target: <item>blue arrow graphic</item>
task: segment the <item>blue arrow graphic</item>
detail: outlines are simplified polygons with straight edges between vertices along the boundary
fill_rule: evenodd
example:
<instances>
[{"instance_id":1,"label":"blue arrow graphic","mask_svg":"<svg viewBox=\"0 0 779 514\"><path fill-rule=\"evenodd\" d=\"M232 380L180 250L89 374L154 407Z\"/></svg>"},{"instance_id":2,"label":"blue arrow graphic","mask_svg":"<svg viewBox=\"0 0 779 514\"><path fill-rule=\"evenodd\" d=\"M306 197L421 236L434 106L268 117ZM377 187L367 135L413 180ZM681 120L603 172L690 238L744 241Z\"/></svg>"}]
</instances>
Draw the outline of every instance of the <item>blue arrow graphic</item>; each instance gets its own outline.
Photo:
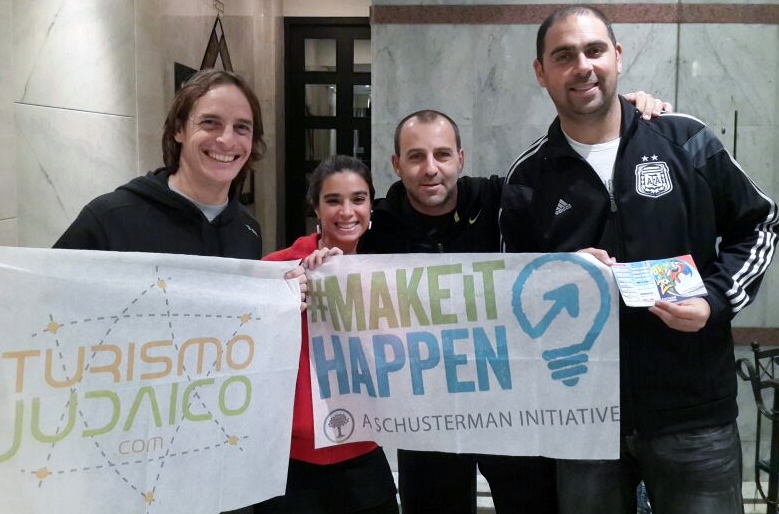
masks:
<instances>
[{"instance_id":1,"label":"blue arrow graphic","mask_svg":"<svg viewBox=\"0 0 779 514\"><path fill-rule=\"evenodd\" d=\"M555 261L566 261L576 264L585 270L594 281L600 294L600 305L592 324L580 342L546 350L542 354L543 359L547 361L553 379L560 380L567 386L572 386L578 383L578 376L587 372L586 364L588 360L586 353L590 349L602 330L609 316L611 297L607 282L598 268L587 260L574 254L546 254L529 263L520 273L515 281L512 293L512 308L522 330L535 340L543 335L564 309L573 319L579 316L579 289L576 284L569 283L547 292L543 296L543 300L554 302L538 324L533 325L528 318L522 304L522 292L530 276L541 267Z\"/></svg>"},{"instance_id":2,"label":"blue arrow graphic","mask_svg":"<svg viewBox=\"0 0 779 514\"><path fill-rule=\"evenodd\" d=\"M579 292L578 287L574 284L566 284L558 288L550 291L543 295L544 300L552 301L553 305L539 323L533 327L526 318L528 326L523 328L531 338L536 339L545 333L553 321L563 310L567 310L571 317L578 317L579 311Z\"/></svg>"}]
</instances>

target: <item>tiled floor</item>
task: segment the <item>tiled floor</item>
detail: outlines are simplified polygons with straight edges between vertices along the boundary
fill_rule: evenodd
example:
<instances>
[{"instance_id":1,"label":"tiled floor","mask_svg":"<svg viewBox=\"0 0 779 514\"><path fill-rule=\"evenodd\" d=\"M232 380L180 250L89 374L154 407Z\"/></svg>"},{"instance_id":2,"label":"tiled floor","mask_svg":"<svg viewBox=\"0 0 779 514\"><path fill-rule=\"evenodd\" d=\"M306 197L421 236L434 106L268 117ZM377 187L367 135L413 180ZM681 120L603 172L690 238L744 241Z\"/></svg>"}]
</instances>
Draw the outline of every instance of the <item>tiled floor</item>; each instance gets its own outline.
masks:
<instances>
[{"instance_id":1,"label":"tiled floor","mask_svg":"<svg viewBox=\"0 0 779 514\"><path fill-rule=\"evenodd\" d=\"M742 495L744 499L745 509L745 514L760 513L764 514L766 511L766 505L765 503L756 489L754 482L744 482L742 489ZM763 490L767 492L767 484L763 484Z\"/></svg>"}]
</instances>

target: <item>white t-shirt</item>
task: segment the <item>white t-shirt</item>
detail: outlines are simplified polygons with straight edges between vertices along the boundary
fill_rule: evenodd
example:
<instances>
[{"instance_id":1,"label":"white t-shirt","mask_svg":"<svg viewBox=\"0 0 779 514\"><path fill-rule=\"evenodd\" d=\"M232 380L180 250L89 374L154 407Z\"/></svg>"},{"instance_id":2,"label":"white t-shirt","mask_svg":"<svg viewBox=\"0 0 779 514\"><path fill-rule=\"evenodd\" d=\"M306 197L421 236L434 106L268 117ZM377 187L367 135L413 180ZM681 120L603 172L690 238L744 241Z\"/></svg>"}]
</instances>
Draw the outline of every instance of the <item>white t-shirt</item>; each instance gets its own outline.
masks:
<instances>
[{"instance_id":1,"label":"white t-shirt","mask_svg":"<svg viewBox=\"0 0 779 514\"><path fill-rule=\"evenodd\" d=\"M613 183L614 167L618 148L620 141L620 137L606 143L592 144L584 144L576 141L565 135L568 142L575 151L587 161L600 177L610 196L613 201Z\"/></svg>"}]
</instances>

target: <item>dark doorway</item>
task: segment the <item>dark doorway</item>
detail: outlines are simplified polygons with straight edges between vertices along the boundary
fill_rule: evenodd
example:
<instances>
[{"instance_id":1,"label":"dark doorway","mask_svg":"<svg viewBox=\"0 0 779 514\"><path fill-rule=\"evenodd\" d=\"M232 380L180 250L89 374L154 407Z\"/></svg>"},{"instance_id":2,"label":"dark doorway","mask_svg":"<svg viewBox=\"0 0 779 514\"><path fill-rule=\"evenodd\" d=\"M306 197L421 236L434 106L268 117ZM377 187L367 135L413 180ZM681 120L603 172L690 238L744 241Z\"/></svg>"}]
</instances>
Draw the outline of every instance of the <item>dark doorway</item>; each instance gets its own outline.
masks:
<instances>
[{"instance_id":1,"label":"dark doorway","mask_svg":"<svg viewBox=\"0 0 779 514\"><path fill-rule=\"evenodd\" d=\"M349 155L359 158L370 166L371 157L370 72L370 26L368 18L307 18L285 17L285 214L285 242L280 242L280 246L288 246L296 238L312 231L314 224L313 213L306 212L305 203L307 176L321 160L334 153Z\"/></svg>"}]
</instances>

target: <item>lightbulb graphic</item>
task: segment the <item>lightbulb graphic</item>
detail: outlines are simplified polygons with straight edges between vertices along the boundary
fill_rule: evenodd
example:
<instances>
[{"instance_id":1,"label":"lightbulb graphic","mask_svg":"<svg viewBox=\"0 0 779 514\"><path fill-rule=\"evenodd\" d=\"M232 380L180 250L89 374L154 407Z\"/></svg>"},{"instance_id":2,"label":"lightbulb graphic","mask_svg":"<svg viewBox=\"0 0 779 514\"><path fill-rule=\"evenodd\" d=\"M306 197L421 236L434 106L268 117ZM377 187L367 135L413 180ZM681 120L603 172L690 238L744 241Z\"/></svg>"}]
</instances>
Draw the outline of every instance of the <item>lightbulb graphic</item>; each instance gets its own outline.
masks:
<instances>
[{"instance_id":1,"label":"lightbulb graphic","mask_svg":"<svg viewBox=\"0 0 779 514\"><path fill-rule=\"evenodd\" d=\"M592 263L579 255L559 253L545 255L532 261L522 270L514 284L512 292L512 307L520 326L531 338L536 339L543 335L562 312L566 310L571 318L577 318L579 314L579 287L571 282L555 288L543 294L543 299L552 303L551 307L535 325L529 320L522 304L522 292L530 276L543 266L556 261L568 261L582 268L595 280L600 296L600 305L591 326L587 331L582 341L543 351L542 356L551 372L552 379L561 381L565 386L574 387L579 381L579 377L587 372L588 353L601 332L609 316L611 297L608 284L600 270Z\"/></svg>"}]
</instances>

